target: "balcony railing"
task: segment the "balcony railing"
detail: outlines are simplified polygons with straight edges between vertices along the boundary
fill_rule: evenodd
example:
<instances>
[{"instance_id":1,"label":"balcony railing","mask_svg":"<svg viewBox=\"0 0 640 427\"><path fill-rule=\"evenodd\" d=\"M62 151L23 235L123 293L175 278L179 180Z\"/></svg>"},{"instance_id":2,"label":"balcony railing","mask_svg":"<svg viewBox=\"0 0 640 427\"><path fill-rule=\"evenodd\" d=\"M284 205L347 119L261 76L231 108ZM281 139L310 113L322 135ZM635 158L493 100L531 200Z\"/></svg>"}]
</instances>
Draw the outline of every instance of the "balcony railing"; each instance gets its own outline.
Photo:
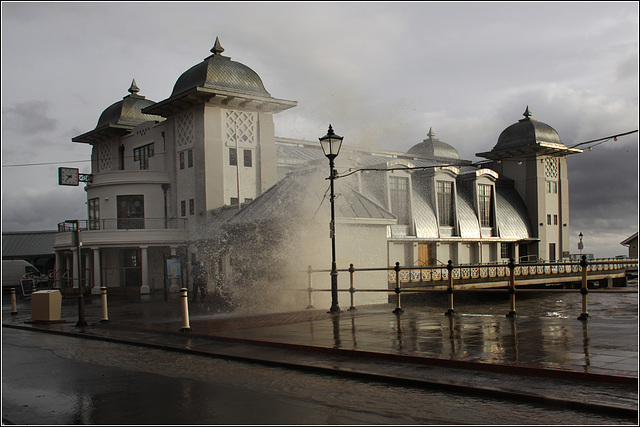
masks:
<instances>
[{"instance_id":1,"label":"balcony railing","mask_svg":"<svg viewBox=\"0 0 640 427\"><path fill-rule=\"evenodd\" d=\"M186 229L186 218L120 218L116 219L84 220L78 221L78 225L82 231L115 230L137 230L144 229L151 230L174 229ZM71 222L63 222L58 224L58 232L67 232L76 231L75 223Z\"/></svg>"}]
</instances>

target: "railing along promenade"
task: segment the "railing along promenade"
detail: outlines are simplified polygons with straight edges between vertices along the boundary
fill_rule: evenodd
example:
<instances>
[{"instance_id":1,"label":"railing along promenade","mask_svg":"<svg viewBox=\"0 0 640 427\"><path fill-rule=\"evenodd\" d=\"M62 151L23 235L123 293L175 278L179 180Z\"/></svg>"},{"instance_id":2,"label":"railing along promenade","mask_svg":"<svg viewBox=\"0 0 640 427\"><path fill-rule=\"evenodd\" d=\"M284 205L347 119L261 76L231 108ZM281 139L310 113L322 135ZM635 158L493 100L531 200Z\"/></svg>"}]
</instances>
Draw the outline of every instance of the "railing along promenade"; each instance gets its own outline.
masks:
<instances>
[{"instance_id":1,"label":"railing along promenade","mask_svg":"<svg viewBox=\"0 0 640 427\"><path fill-rule=\"evenodd\" d=\"M582 296L582 312L578 320L585 320L589 317L587 298L588 292L605 293L637 293L637 290L612 289L589 289L589 281L622 278L626 279L627 271L637 271L638 259L615 259L587 261L584 255L580 262L515 263L513 259L504 264L453 265L451 260L447 265L403 267L397 261L395 267L371 268L355 268L352 263L348 269L338 269L337 272L349 272L349 289L339 288L337 292L350 292L350 306L348 310L355 310L355 293L360 292L384 292L390 295L396 294L396 306L393 312L399 314L403 312L401 304L401 293L447 292L448 296L448 309L445 315L454 315L454 289L488 292L508 292L510 297L510 309L506 316L511 317L516 315L516 286L567 283L580 283L579 291ZM355 273L369 272L388 271L388 289L355 287ZM309 304L307 308L313 308L313 292L328 292L330 289L314 288L312 284L312 274L329 273L328 269L314 270L310 265L307 271ZM576 293L576 289L559 289L555 288L529 289L519 287L517 292L555 292Z\"/></svg>"}]
</instances>

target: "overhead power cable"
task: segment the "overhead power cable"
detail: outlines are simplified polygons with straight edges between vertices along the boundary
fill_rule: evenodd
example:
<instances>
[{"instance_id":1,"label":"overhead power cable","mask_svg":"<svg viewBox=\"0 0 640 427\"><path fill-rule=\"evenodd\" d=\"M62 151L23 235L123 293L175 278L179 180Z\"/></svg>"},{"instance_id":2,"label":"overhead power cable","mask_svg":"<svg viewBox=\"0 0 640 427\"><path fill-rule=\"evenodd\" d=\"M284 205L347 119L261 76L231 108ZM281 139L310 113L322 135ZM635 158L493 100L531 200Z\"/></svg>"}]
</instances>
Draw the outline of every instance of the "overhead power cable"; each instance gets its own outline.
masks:
<instances>
[{"instance_id":1,"label":"overhead power cable","mask_svg":"<svg viewBox=\"0 0 640 427\"><path fill-rule=\"evenodd\" d=\"M2 165L2 168L17 167L21 167L42 166L51 165L70 164L91 162L91 158L84 160L78 160L31 163ZM587 148L592 148L605 142L612 140L617 141L617 138L639 132L637 130L630 131L597 139L579 143L567 148L577 148L577 147L589 144L595 144ZM413 168L405 167L404 168L390 169L380 169L368 168L356 170L349 174L349 175L358 171L372 171L395 170L410 170ZM427 169L435 167L456 166L460 165L435 165L437 166L417 167L413 169ZM481 161L471 164L474 165L478 165L488 163L491 161ZM111 161L117 160L119 158L113 157ZM132 158L135 156L127 156L124 158ZM96 161L100 161L104 159L99 159ZM165 153L157 153L161 155ZM560 154L556 156L563 156Z\"/></svg>"}]
</instances>

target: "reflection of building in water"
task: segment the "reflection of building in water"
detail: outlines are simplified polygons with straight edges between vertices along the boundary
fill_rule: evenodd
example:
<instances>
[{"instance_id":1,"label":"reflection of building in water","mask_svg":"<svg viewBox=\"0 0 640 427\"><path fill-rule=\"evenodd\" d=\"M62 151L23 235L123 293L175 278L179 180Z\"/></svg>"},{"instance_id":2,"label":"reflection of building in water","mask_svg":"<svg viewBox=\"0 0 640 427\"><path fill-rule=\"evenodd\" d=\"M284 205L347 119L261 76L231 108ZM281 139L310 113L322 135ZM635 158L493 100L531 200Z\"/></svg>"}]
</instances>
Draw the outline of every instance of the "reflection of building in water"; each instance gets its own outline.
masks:
<instances>
[{"instance_id":1,"label":"reflection of building in water","mask_svg":"<svg viewBox=\"0 0 640 427\"><path fill-rule=\"evenodd\" d=\"M273 115L296 106L296 102L272 97L257 74L247 66L222 55L223 49L217 39L210 55L178 77L170 97L157 103L143 97L134 81L127 96L104 110L95 129L72 139L92 146L91 182L86 183L88 220L82 234L82 257L79 261L69 233L60 233L56 241L57 261L60 272L81 260L88 271L87 282L96 289L103 284L112 288L136 287L143 293L163 290L163 258L180 256L187 265L196 257L205 261L210 272L210 281L218 280L229 289L270 289L268 284L306 283L306 278L285 272L325 268L330 257L327 188L328 165L318 143L275 136ZM568 256L569 230L567 155L581 151L565 147L554 128L535 120L527 107L524 118L503 130L492 150L477 154L488 160L481 167L461 158L455 148L429 130L425 139L404 152L377 150L349 146L347 137L335 164L342 176L336 181L337 259L339 269L391 266L398 262L403 266L445 264L450 259L456 264L538 259L557 260ZM387 289L386 272L367 273L367 287ZM387 301L385 293L369 293L359 297L359 303ZM251 291L243 295L265 305L270 300L267 295ZM394 141L372 141L371 146L394 145ZM348 275L340 274L340 287L348 287ZM177 279L170 284L173 291L186 284Z\"/></svg>"}]
</instances>

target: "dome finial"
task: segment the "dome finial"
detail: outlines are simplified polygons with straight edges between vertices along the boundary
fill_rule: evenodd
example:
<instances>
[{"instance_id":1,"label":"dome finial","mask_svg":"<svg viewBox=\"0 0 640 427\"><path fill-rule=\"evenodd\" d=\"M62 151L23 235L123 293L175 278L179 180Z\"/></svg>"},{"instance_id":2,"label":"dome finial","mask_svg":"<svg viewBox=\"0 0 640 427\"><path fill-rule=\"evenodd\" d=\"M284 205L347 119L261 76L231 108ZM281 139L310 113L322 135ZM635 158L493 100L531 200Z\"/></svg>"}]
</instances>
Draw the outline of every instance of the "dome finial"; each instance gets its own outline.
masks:
<instances>
[{"instance_id":1,"label":"dome finial","mask_svg":"<svg viewBox=\"0 0 640 427\"><path fill-rule=\"evenodd\" d=\"M220 55L223 51L224 53L224 49L221 45L217 36L214 45L210 51L215 55Z\"/></svg>"},{"instance_id":2,"label":"dome finial","mask_svg":"<svg viewBox=\"0 0 640 427\"><path fill-rule=\"evenodd\" d=\"M137 86L135 80L136 79L133 79L130 87L127 91L133 95L136 95L140 90Z\"/></svg>"},{"instance_id":3,"label":"dome finial","mask_svg":"<svg viewBox=\"0 0 640 427\"><path fill-rule=\"evenodd\" d=\"M519 120L519 122L534 121L536 120L531 118L532 114L530 110L528 104L525 111L523 114L524 118Z\"/></svg>"},{"instance_id":4,"label":"dome finial","mask_svg":"<svg viewBox=\"0 0 640 427\"><path fill-rule=\"evenodd\" d=\"M432 130L432 127L430 127L428 134L427 133L428 139L434 139L432 138L436 135L435 134Z\"/></svg>"}]
</instances>

